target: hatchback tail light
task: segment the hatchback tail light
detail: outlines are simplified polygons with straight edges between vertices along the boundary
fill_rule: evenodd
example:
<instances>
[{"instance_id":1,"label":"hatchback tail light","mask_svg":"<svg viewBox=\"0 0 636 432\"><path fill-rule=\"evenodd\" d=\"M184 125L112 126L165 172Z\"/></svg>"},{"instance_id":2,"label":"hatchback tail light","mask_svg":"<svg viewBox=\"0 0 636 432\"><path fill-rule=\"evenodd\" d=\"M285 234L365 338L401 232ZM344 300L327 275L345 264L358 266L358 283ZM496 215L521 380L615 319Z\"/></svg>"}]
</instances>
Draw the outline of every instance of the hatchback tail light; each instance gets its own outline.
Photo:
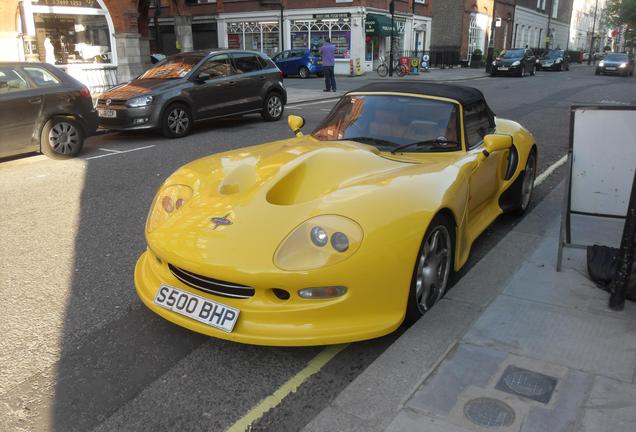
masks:
<instances>
[{"instance_id":1,"label":"hatchback tail light","mask_svg":"<svg viewBox=\"0 0 636 432\"><path fill-rule=\"evenodd\" d=\"M87 87L83 87L80 91L80 94L85 97L91 97L89 89Z\"/></svg>"}]
</instances>

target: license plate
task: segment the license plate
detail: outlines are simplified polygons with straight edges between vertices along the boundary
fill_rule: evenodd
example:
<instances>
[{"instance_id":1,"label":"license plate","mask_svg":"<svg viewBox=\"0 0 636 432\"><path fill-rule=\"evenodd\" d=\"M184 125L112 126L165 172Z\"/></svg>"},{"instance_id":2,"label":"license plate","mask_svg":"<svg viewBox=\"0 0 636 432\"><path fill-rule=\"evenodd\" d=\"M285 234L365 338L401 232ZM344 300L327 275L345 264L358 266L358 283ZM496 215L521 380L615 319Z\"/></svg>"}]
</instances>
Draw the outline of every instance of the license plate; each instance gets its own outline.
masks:
<instances>
[{"instance_id":1,"label":"license plate","mask_svg":"<svg viewBox=\"0 0 636 432\"><path fill-rule=\"evenodd\" d=\"M117 113L116 110L108 109L98 109L98 115L99 117L108 118L116 118Z\"/></svg>"},{"instance_id":2,"label":"license plate","mask_svg":"<svg viewBox=\"0 0 636 432\"><path fill-rule=\"evenodd\" d=\"M615 67L606 67L606 70L614 71L618 69Z\"/></svg>"},{"instance_id":3,"label":"license plate","mask_svg":"<svg viewBox=\"0 0 636 432\"><path fill-rule=\"evenodd\" d=\"M316 62L318 63L316 64L322 64L322 61L320 60Z\"/></svg>"},{"instance_id":4,"label":"license plate","mask_svg":"<svg viewBox=\"0 0 636 432\"><path fill-rule=\"evenodd\" d=\"M507 67L499 67L498 70L506 71L510 68Z\"/></svg>"},{"instance_id":5,"label":"license plate","mask_svg":"<svg viewBox=\"0 0 636 432\"><path fill-rule=\"evenodd\" d=\"M164 308L211 326L227 332L232 332L238 318L240 311L236 309L181 290L167 285L161 285L154 299L154 303Z\"/></svg>"}]
</instances>

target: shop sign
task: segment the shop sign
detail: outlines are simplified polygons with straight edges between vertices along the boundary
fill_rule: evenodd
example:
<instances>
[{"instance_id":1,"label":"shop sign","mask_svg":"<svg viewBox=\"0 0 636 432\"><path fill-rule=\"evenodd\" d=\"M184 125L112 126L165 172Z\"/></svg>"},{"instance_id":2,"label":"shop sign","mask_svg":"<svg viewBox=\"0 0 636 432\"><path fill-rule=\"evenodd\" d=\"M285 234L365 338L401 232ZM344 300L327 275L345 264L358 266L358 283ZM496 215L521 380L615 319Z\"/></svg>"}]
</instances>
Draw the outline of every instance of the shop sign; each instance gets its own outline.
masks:
<instances>
[{"instance_id":1,"label":"shop sign","mask_svg":"<svg viewBox=\"0 0 636 432\"><path fill-rule=\"evenodd\" d=\"M347 12L348 13L332 13L314 14L312 15L313 19L318 20L325 20L344 19L349 18L351 17L351 13Z\"/></svg>"},{"instance_id":2,"label":"shop sign","mask_svg":"<svg viewBox=\"0 0 636 432\"><path fill-rule=\"evenodd\" d=\"M93 8L102 9L97 0L31 0L31 5L46 6L55 6L74 7L78 7Z\"/></svg>"}]
</instances>

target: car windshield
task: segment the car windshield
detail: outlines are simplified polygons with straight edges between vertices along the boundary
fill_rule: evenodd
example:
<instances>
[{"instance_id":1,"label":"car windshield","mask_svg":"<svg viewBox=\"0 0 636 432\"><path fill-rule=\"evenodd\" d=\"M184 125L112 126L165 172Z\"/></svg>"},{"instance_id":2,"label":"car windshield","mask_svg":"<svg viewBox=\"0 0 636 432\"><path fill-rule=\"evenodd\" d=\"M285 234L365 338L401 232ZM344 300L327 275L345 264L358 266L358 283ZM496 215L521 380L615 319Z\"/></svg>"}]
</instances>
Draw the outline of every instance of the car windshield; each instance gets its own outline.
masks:
<instances>
[{"instance_id":1,"label":"car windshield","mask_svg":"<svg viewBox=\"0 0 636 432\"><path fill-rule=\"evenodd\" d=\"M322 141L349 140L372 145L383 151L392 151L403 146L405 151L419 152L452 151L460 149L458 129L458 105L454 103L418 97L383 95L348 95L343 97L316 129L312 132L312 136Z\"/></svg>"},{"instance_id":2,"label":"car windshield","mask_svg":"<svg viewBox=\"0 0 636 432\"><path fill-rule=\"evenodd\" d=\"M503 51L500 55L500 57L505 59L522 58L524 54L524 50L522 49L516 49L512 50L507 50Z\"/></svg>"},{"instance_id":3,"label":"car windshield","mask_svg":"<svg viewBox=\"0 0 636 432\"><path fill-rule=\"evenodd\" d=\"M615 53L610 53L612 54L607 54L604 60L609 61L627 61L628 59L627 54Z\"/></svg>"},{"instance_id":4,"label":"car windshield","mask_svg":"<svg viewBox=\"0 0 636 432\"><path fill-rule=\"evenodd\" d=\"M149 69L141 75L138 79L175 79L184 77L191 71L193 67L203 59L203 56L195 56L191 55L185 56L176 55L168 58Z\"/></svg>"},{"instance_id":5,"label":"car windshield","mask_svg":"<svg viewBox=\"0 0 636 432\"><path fill-rule=\"evenodd\" d=\"M544 56L545 59L555 59L559 58L563 56L563 52L561 51L548 51Z\"/></svg>"}]
</instances>

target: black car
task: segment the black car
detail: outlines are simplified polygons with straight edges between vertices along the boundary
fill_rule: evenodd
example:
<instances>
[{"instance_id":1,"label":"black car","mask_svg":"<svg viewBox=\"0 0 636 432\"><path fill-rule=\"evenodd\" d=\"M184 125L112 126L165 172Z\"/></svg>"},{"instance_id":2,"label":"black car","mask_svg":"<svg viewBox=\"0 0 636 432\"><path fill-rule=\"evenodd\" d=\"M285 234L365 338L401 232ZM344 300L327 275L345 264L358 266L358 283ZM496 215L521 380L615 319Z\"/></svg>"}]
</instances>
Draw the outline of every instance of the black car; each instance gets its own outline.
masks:
<instances>
[{"instance_id":1,"label":"black car","mask_svg":"<svg viewBox=\"0 0 636 432\"><path fill-rule=\"evenodd\" d=\"M165 136L173 138L186 136L190 131L194 121L259 112L266 121L276 121L282 117L287 95L282 79L282 73L265 54L258 52L227 50L189 52L173 55L158 63L131 82L115 87L99 96L97 107L100 126L107 129L116 130L160 129Z\"/></svg>"},{"instance_id":2,"label":"black car","mask_svg":"<svg viewBox=\"0 0 636 432\"><path fill-rule=\"evenodd\" d=\"M74 157L81 151L85 138L93 134L97 127L97 119L90 93L87 87L54 66L41 63L0 63L0 158L38 151L50 157L60 159Z\"/></svg>"},{"instance_id":3,"label":"black car","mask_svg":"<svg viewBox=\"0 0 636 432\"><path fill-rule=\"evenodd\" d=\"M631 76L634 72L634 59L630 57L627 53L607 53L607 55L600 61L596 67L595 72L596 75L603 74L616 74L626 76Z\"/></svg>"},{"instance_id":4,"label":"black car","mask_svg":"<svg viewBox=\"0 0 636 432\"><path fill-rule=\"evenodd\" d=\"M531 75L535 75L536 64L536 58L531 50L526 48L514 48L516 49L503 50L500 54L492 63L491 68L491 76L495 76L499 74L510 74L522 77L527 73Z\"/></svg>"},{"instance_id":5,"label":"black car","mask_svg":"<svg viewBox=\"0 0 636 432\"><path fill-rule=\"evenodd\" d=\"M537 60L537 68L541 70L554 70L558 71L569 70L570 58L566 51L562 50L547 50L541 58Z\"/></svg>"}]
</instances>

